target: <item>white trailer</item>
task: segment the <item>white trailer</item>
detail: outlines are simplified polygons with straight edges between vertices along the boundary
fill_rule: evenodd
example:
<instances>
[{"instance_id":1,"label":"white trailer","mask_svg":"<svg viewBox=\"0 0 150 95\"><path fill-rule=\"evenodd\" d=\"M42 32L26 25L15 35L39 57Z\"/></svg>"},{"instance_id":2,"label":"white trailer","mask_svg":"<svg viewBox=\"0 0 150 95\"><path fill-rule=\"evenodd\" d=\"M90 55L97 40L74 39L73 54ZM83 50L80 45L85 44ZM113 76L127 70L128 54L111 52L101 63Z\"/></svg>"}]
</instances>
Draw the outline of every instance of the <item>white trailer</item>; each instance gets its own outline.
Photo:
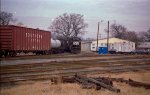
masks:
<instances>
[{"instance_id":1,"label":"white trailer","mask_svg":"<svg viewBox=\"0 0 150 95\"><path fill-rule=\"evenodd\" d=\"M114 50L115 48L116 52L130 52L134 50L135 50L135 43L127 40L124 40L116 38L109 38L109 43L108 50L112 50L113 49ZM98 40L98 47L107 47L107 39L100 39L102 40ZM97 47L97 41L93 41L91 44L91 51L96 51Z\"/></svg>"}]
</instances>

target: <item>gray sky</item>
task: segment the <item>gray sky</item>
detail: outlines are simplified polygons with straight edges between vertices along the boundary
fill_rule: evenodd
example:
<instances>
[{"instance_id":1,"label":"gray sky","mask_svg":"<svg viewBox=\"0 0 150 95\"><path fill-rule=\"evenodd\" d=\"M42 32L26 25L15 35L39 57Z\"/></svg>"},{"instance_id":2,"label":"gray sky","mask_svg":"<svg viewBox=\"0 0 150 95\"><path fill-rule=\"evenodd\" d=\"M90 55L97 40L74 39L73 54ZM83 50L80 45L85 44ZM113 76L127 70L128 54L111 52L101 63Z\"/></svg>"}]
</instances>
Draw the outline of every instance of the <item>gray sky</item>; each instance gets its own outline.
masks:
<instances>
[{"instance_id":1,"label":"gray sky","mask_svg":"<svg viewBox=\"0 0 150 95\"><path fill-rule=\"evenodd\" d=\"M103 37L105 36L104 30L107 26L107 22L109 19L111 24L115 22L119 24L121 24L125 26L130 30L137 31L137 32L142 31L147 31L150 26L150 0L1 0L1 10L13 13L16 18L19 20L17 21L24 23L24 25L30 27L37 28L37 27L41 29L47 30L51 23L53 19L54 19L58 16L63 14L64 13L78 13L84 15L85 21L88 25L87 32L84 37L89 37L93 38L96 37L97 27L97 22L101 20L103 20L103 21L100 25L100 31Z\"/></svg>"}]
</instances>

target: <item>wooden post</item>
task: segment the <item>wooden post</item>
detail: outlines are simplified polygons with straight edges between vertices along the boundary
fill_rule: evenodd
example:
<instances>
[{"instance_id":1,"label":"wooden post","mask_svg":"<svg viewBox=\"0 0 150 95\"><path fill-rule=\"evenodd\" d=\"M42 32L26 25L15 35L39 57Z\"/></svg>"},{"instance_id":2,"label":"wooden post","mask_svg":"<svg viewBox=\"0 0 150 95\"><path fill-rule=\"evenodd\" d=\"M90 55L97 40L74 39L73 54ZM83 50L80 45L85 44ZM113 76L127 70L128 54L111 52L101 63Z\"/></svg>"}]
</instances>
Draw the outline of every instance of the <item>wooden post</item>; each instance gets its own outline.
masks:
<instances>
[{"instance_id":1,"label":"wooden post","mask_svg":"<svg viewBox=\"0 0 150 95\"><path fill-rule=\"evenodd\" d=\"M107 38L107 54L109 51L109 22L108 20L108 25Z\"/></svg>"},{"instance_id":2,"label":"wooden post","mask_svg":"<svg viewBox=\"0 0 150 95\"><path fill-rule=\"evenodd\" d=\"M98 26L97 37L97 44L96 51L98 51L98 41L99 37L98 39L99 35L99 23L98 21Z\"/></svg>"},{"instance_id":3,"label":"wooden post","mask_svg":"<svg viewBox=\"0 0 150 95\"><path fill-rule=\"evenodd\" d=\"M119 91L120 93L120 89L115 88L110 85L108 85L102 82L96 80L92 78L83 77L82 75L82 77L77 75L75 76L83 80L84 81L96 84L96 85L107 89L118 93Z\"/></svg>"}]
</instances>

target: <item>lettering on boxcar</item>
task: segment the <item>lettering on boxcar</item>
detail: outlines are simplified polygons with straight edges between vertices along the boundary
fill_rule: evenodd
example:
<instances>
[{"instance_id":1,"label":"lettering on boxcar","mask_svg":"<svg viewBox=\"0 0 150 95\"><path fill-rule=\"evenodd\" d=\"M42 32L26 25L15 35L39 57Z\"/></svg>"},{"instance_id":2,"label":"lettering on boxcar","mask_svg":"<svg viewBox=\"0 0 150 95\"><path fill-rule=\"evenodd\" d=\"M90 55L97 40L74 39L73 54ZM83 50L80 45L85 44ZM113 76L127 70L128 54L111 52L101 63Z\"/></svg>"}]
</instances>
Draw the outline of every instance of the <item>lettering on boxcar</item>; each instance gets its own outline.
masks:
<instances>
[{"instance_id":1,"label":"lettering on boxcar","mask_svg":"<svg viewBox=\"0 0 150 95\"><path fill-rule=\"evenodd\" d=\"M38 39L42 39L42 35L38 34L30 33L26 33L26 36L24 37L29 38Z\"/></svg>"}]
</instances>

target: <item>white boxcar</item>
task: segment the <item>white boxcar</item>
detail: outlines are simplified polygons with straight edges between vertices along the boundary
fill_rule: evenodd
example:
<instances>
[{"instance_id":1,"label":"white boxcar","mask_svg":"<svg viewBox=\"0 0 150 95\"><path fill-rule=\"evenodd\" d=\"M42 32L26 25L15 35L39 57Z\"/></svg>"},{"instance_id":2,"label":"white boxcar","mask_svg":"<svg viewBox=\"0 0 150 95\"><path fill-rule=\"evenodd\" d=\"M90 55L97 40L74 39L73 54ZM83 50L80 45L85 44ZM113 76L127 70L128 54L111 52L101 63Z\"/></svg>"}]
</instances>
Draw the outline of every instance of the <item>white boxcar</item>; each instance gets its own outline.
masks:
<instances>
[{"instance_id":1,"label":"white boxcar","mask_svg":"<svg viewBox=\"0 0 150 95\"><path fill-rule=\"evenodd\" d=\"M130 52L134 50L135 50L135 43L127 40L124 40L116 38L109 38L109 50L114 49L118 52ZM103 40L99 40L98 43L98 47L107 47L107 39L101 39ZM97 41L93 41L91 44L91 51L96 51L97 47Z\"/></svg>"}]
</instances>

